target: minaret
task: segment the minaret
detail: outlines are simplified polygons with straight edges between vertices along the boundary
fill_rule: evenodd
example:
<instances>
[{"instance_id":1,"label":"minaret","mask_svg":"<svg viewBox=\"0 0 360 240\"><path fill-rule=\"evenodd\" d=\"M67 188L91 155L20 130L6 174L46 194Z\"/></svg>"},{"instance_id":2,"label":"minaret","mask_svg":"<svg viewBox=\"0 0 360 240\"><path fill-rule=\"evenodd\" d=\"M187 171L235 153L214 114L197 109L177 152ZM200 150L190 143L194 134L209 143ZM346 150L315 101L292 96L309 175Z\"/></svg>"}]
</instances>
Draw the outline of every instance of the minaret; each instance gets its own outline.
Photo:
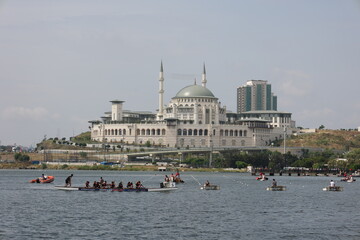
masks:
<instances>
[{"instance_id":1,"label":"minaret","mask_svg":"<svg viewBox=\"0 0 360 240\"><path fill-rule=\"evenodd\" d=\"M206 79L206 75L205 62L203 66L202 81L202 86L205 87L206 87L207 80Z\"/></svg>"},{"instance_id":2,"label":"minaret","mask_svg":"<svg viewBox=\"0 0 360 240\"><path fill-rule=\"evenodd\" d=\"M163 103L164 85L163 86L164 82L163 65L162 61L161 60L161 65L159 77L159 105L158 116L158 120L162 120L163 116L163 108L164 104Z\"/></svg>"}]
</instances>

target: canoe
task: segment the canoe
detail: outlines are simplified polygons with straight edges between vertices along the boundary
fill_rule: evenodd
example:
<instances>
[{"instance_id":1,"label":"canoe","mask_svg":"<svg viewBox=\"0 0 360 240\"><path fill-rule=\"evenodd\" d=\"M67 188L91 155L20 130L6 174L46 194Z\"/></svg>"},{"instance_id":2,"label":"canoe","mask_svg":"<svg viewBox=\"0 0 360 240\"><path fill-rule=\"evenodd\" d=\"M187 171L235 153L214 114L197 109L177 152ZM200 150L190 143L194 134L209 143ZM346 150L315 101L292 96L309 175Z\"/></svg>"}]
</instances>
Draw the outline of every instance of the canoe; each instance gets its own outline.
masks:
<instances>
[{"instance_id":1,"label":"canoe","mask_svg":"<svg viewBox=\"0 0 360 240\"><path fill-rule=\"evenodd\" d=\"M267 187L266 190L271 191L285 191L286 190L286 186L270 186L272 187Z\"/></svg>"},{"instance_id":2,"label":"canoe","mask_svg":"<svg viewBox=\"0 0 360 240\"><path fill-rule=\"evenodd\" d=\"M206 190L220 190L220 186L214 185L209 185L207 186L202 186L201 189Z\"/></svg>"},{"instance_id":3,"label":"canoe","mask_svg":"<svg viewBox=\"0 0 360 240\"><path fill-rule=\"evenodd\" d=\"M98 191L102 192L106 191L115 192L166 192L176 190L178 189L176 187L168 188L143 188L135 189L137 188L130 189L126 188L122 189L116 188L95 188L77 187L73 187L59 186L55 186L55 189L59 190L72 191Z\"/></svg>"},{"instance_id":4,"label":"canoe","mask_svg":"<svg viewBox=\"0 0 360 240\"><path fill-rule=\"evenodd\" d=\"M54 176L48 176L46 177L48 178L44 179L41 177L28 181L31 183L50 183L54 181Z\"/></svg>"},{"instance_id":5,"label":"canoe","mask_svg":"<svg viewBox=\"0 0 360 240\"><path fill-rule=\"evenodd\" d=\"M324 188L323 187L323 191L343 191L343 187L338 186L332 187L328 186Z\"/></svg>"},{"instance_id":6,"label":"canoe","mask_svg":"<svg viewBox=\"0 0 360 240\"><path fill-rule=\"evenodd\" d=\"M256 177L256 180L263 181L269 180L268 179L268 177L263 178L261 177Z\"/></svg>"}]
</instances>

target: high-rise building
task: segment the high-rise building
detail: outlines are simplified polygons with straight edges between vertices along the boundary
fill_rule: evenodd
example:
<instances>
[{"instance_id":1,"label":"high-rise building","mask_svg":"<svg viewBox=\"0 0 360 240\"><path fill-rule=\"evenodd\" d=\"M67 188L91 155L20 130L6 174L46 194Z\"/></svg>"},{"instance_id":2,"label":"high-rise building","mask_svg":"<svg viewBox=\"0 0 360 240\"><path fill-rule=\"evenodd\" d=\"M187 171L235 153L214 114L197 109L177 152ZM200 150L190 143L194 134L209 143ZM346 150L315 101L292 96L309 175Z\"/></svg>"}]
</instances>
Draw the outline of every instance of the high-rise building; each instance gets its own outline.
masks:
<instances>
[{"instance_id":1,"label":"high-rise building","mask_svg":"<svg viewBox=\"0 0 360 240\"><path fill-rule=\"evenodd\" d=\"M249 80L246 84L242 86L237 88L237 113L241 113L251 111L277 111L277 97L271 91L271 84L268 84L266 80Z\"/></svg>"}]
</instances>

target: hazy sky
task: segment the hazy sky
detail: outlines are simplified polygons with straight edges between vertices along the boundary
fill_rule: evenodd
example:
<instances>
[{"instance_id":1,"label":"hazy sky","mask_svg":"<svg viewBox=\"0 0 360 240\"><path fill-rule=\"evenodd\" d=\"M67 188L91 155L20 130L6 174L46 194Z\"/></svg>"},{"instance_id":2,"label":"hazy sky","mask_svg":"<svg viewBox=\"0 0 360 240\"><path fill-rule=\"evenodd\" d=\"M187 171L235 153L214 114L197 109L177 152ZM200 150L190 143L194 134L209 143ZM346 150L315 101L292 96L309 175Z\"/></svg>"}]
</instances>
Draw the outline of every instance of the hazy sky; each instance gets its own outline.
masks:
<instances>
[{"instance_id":1,"label":"hazy sky","mask_svg":"<svg viewBox=\"0 0 360 240\"><path fill-rule=\"evenodd\" d=\"M123 109L155 112L158 106L158 81L161 59L164 65L165 85L164 103L168 103L180 89L193 83L195 77L200 84L203 62L206 64L208 87L230 111L236 112L236 89L251 79L268 80L278 98L278 110L293 113L292 117L300 127L317 128L322 124L328 129L355 128L360 125L360 1L351 0L272 0L228 0L186 0L180 1L158 0L131 1L73 0L22 0L0 1L0 144L36 145L44 137L70 137L88 130L88 121L100 119L104 112L111 109L110 100L119 99L125 101Z\"/></svg>"}]
</instances>

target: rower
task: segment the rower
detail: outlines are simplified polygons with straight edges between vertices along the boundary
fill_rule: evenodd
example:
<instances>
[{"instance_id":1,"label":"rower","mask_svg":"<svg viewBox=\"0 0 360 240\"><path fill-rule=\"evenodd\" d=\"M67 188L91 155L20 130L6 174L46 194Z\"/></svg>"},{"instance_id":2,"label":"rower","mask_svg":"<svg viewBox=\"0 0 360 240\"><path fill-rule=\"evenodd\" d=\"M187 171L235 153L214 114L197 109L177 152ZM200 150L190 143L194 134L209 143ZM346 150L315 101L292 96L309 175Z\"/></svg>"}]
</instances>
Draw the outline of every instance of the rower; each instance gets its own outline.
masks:
<instances>
[{"instance_id":1,"label":"rower","mask_svg":"<svg viewBox=\"0 0 360 240\"><path fill-rule=\"evenodd\" d=\"M335 183L332 179L330 182L330 188L334 188L335 187Z\"/></svg>"},{"instance_id":2,"label":"rower","mask_svg":"<svg viewBox=\"0 0 360 240\"><path fill-rule=\"evenodd\" d=\"M207 180L204 185L206 186L210 186L210 182Z\"/></svg>"},{"instance_id":3,"label":"rower","mask_svg":"<svg viewBox=\"0 0 360 240\"><path fill-rule=\"evenodd\" d=\"M273 187L277 187L277 183L275 179L273 179L272 186Z\"/></svg>"}]
</instances>

